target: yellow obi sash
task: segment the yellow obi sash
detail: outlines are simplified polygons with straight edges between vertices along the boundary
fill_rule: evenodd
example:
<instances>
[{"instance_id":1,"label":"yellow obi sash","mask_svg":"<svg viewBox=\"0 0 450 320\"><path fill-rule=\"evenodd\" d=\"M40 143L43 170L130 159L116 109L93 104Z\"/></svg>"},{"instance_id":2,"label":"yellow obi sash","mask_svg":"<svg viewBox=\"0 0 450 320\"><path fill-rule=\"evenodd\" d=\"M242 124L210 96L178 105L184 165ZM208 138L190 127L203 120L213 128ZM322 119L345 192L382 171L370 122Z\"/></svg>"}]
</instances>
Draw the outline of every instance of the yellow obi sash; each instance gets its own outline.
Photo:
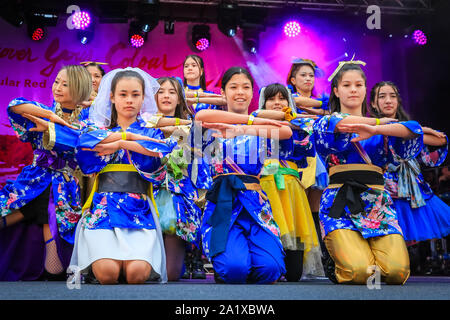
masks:
<instances>
[{"instance_id":1,"label":"yellow obi sash","mask_svg":"<svg viewBox=\"0 0 450 320\"><path fill-rule=\"evenodd\" d=\"M92 190L82 209L83 214L91 207L94 194L98 191L98 178L100 174L108 172L138 172L134 166L130 164L109 164L103 168L100 172L96 174ZM147 193L151 200L156 212L156 213L159 218L159 213L154 199L153 192L153 184L149 182L149 188Z\"/></svg>"}]
</instances>

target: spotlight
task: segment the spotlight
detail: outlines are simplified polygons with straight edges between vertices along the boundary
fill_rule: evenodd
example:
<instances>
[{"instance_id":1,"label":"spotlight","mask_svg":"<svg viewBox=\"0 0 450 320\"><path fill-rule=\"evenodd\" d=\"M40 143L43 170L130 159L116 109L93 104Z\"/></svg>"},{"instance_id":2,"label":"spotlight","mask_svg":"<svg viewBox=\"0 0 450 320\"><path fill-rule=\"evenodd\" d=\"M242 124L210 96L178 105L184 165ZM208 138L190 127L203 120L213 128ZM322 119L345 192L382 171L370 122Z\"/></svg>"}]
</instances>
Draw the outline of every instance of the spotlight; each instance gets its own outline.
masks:
<instances>
[{"instance_id":1,"label":"spotlight","mask_svg":"<svg viewBox=\"0 0 450 320\"><path fill-rule=\"evenodd\" d=\"M166 22L165 20L164 27L164 33L167 34L174 34L174 26L175 22L172 20L167 20Z\"/></svg>"},{"instance_id":2,"label":"spotlight","mask_svg":"<svg viewBox=\"0 0 450 320\"><path fill-rule=\"evenodd\" d=\"M27 29L28 34L30 38L34 41L39 41L43 39L45 34L44 28L40 26L35 26L28 24Z\"/></svg>"},{"instance_id":3,"label":"spotlight","mask_svg":"<svg viewBox=\"0 0 450 320\"><path fill-rule=\"evenodd\" d=\"M139 48L143 46L147 37L147 32L143 32L142 30L142 26L140 26L138 22L132 22L130 23L129 32L129 41L132 46L136 48Z\"/></svg>"},{"instance_id":4,"label":"spotlight","mask_svg":"<svg viewBox=\"0 0 450 320\"><path fill-rule=\"evenodd\" d=\"M199 51L203 51L207 49L209 47L209 43L208 39L204 38L199 39L196 43L196 47Z\"/></svg>"},{"instance_id":5,"label":"spotlight","mask_svg":"<svg viewBox=\"0 0 450 320\"><path fill-rule=\"evenodd\" d=\"M427 42L427 38L424 32L420 30L415 30L412 35L412 37L415 43L419 45L425 45Z\"/></svg>"},{"instance_id":6,"label":"spotlight","mask_svg":"<svg viewBox=\"0 0 450 320\"><path fill-rule=\"evenodd\" d=\"M243 40L244 49L248 52L253 53L251 54L256 54L259 48L259 32L256 30L248 29L244 29Z\"/></svg>"},{"instance_id":7,"label":"spotlight","mask_svg":"<svg viewBox=\"0 0 450 320\"><path fill-rule=\"evenodd\" d=\"M135 34L130 37L130 42L132 46L137 48L141 47L144 43L145 42L143 37L142 36L138 34Z\"/></svg>"},{"instance_id":8,"label":"spotlight","mask_svg":"<svg viewBox=\"0 0 450 320\"><path fill-rule=\"evenodd\" d=\"M237 5L232 3L221 3L218 8L218 27L221 32L227 36L232 37L236 35L237 29L240 19L240 13L239 9Z\"/></svg>"},{"instance_id":9,"label":"spotlight","mask_svg":"<svg viewBox=\"0 0 450 320\"><path fill-rule=\"evenodd\" d=\"M85 29L90 25L91 21L91 17L89 13L85 11L80 11L76 13L75 13L72 18L72 21L76 29L86 30Z\"/></svg>"},{"instance_id":10,"label":"spotlight","mask_svg":"<svg viewBox=\"0 0 450 320\"><path fill-rule=\"evenodd\" d=\"M85 45L89 43L93 39L94 35L94 30L89 28L90 29L82 30L77 30L77 38L80 42L81 44Z\"/></svg>"},{"instance_id":11,"label":"spotlight","mask_svg":"<svg viewBox=\"0 0 450 320\"><path fill-rule=\"evenodd\" d=\"M56 11L52 11L47 9L42 9L30 8L26 10L25 18L27 25L27 33L30 38L34 41L39 41L43 39L46 35L46 26L56 26L57 22L58 14L57 16Z\"/></svg>"},{"instance_id":12,"label":"spotlight","mask_svg":"<svg viewBox=\"0 0 450 320\"><path fill-rule=\"evenodd\" d=\"M211 42L210 30L209 26L205 25L194 25L192 31L192 43L195 48L200 51L204 51L205 50L210 46Z\"/></svg>"},{"instance_id":13,"label":"spotlight","mask_svg":"<svg viewBox=\"0 0 450 320\"><path fill-rule=\"evenodd\" d=\"M16 27L20 27L25 21L25 19L23 13L19 11L19 6L16 1L11 0L11 1L6 2L6 1L1 4L0 5L0 17L1 17L6 21L12 25Z\"/></svg>"},{"instance_id":14,"label":"spotlight","mask_svg":"<svg viewBox=\"0 0 450 320\"><path fill-rule=\"evenodd\" d=\"M291 37L289 38L295 37L301 32L301 28L299 23L296 21L288 21L284 26L284 32L286 36Z\"/></svg>"}]
</instances>

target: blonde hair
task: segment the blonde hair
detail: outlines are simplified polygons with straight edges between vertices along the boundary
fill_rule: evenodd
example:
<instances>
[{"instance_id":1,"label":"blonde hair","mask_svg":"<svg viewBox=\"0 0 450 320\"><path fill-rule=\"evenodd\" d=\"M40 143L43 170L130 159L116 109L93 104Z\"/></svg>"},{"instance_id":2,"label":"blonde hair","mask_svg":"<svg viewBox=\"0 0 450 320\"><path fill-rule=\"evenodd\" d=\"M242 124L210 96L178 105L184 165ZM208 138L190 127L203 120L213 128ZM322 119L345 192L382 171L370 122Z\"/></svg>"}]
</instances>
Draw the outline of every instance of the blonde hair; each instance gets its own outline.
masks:
<instances>
[{"instance_id":1,"label":"blonde hair","mask_svg":"<svg viewBox=\"0 0 450 320\"><path fill-rule=\"evenodd\" d=\"M69 90L72 100L76 106L82 102L88 100L91 94L92 88L92 78L88 71L83 66L77 65L68 65L62 67L59 72L66 70L67 74Z\"/></svg>"}]
</instances>

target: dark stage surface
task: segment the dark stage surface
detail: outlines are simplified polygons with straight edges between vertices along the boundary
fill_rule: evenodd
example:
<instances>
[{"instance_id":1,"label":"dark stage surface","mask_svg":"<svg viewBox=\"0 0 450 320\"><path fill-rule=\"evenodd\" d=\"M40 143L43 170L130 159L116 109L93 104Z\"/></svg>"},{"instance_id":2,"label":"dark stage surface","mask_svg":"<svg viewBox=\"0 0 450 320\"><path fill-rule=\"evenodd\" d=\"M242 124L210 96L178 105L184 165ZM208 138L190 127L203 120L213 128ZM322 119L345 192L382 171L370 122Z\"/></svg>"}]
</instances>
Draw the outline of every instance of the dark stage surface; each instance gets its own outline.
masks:
<instances>
[{"instance_id":1,"label":"dark stage surface","mask_svg":"<svg viewBox=\"0 0 450 320\"><path fill-rule=\"evenodd\" d=\"M215 284L213 279L209 277L205 280L183 280L164 285L153 283L141 285L129 285L123 284L108 286L89 284L81 284L79 289L68 289L65 282L45 282L41 281L21 282L0 282L0 301L9 300L185 300L218 300L222 301L231 300L251 300L255 302L266 300L450 300L450 277L420 277L410 277L406 284L402 286L380 284L382 288L369 290L365 285L336 285L327 280L306 280L296 283L281 282L274 285L231 285Z\"/></svg>"}]
</instances>

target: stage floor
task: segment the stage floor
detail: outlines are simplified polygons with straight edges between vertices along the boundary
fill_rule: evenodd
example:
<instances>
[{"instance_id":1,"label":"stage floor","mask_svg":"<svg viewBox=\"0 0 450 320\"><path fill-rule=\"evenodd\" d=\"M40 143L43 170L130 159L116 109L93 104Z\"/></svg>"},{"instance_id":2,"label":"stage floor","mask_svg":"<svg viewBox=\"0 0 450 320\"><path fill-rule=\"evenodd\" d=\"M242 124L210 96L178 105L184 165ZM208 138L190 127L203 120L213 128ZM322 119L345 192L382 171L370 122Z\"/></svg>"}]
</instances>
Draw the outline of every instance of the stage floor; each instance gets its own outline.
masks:
<instances>
[{"instance_id":1,"label":"stage floor","mask_svg":"<svg viewBox=\"0 0 450 320\"><path fill-rule=\"evenodd\" d=\"M410 277L405 285L399 286L381 284L380 289L370 289L364 285L336 285L327 280L306 280L296 283L281 282L274 285L233 285L215 284L213 279L209 277L205 280L183 280L166 284L150 283L142 285L131 285L123 284L108 286L92 284L81 284L79 288L69 289L65 282L36 281L22 282L0 282L0 301L11 300L185 300L251 300L255 301L270 300L450 300L450 277Z\"/></svg>"}]
</instances>

